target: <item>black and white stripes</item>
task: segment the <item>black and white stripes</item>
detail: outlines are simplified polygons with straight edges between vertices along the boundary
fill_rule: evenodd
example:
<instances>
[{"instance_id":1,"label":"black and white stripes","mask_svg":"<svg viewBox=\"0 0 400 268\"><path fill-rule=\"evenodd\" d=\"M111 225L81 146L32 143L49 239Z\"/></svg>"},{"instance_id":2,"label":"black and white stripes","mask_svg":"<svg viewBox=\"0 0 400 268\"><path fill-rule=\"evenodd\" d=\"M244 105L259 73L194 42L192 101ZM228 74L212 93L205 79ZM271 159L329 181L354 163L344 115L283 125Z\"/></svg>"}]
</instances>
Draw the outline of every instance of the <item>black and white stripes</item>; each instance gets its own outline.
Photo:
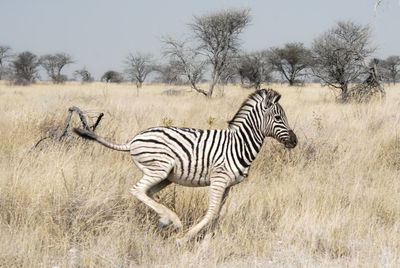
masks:
<instances>
[{"instance_id":1,"label":"black and white stripes","mask_svg":"<svg viewBox=\"0 0 400 268\"><path fill-rule=\"evenodd\" d=\"M151 199L151 195L173 182L187 186L210 186L210 201L208 210L204 218L196 225L190 229L184 239L188 239L192 237L207 224L217 216L231 186L240 182L247 176L250 165L257 155L261 148L265 137L273 137L290 149L297 145L297 138L289 126L284 111L278 103L280 94L270 89L266 90L262 89L251 94L243 104L230 122L228 128L224 130L203 130L187 128L169 127L154 127L141 132L126 145L117 145L110 143L93 133L87 133L83 130L76 130L77 133L84 137L93 139L108 147L119 150L129 150L135 163L144 172L144 176L131 191L136 197L154 209L160 215L160 225L164 226L171 223L177 228L183 226L176 214L164 206Z\"/></svg>"}]
</instances>

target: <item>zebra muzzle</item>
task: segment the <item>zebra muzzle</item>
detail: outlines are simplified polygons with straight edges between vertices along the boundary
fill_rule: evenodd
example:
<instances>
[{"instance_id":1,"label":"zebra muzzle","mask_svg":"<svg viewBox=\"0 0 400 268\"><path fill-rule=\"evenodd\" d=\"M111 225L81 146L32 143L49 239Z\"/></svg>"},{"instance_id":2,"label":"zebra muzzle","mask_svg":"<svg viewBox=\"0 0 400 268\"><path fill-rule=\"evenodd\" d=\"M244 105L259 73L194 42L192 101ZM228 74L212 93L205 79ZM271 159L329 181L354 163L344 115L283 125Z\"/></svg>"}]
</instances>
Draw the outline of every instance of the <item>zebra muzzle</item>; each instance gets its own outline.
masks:
<instances>
[{"instance_id":1,"label":"zebra muzzle","mask_svg":"<svg viewBox=\"0 0 400 268\"><path fill-rule=\"evenodd\" d=\"M292 148L296 147L297 143L298 142L297 137L293 131L291 130L289 130L289 137L284 143L285 147L288 148Z\"/></svg>"}]
</instances>

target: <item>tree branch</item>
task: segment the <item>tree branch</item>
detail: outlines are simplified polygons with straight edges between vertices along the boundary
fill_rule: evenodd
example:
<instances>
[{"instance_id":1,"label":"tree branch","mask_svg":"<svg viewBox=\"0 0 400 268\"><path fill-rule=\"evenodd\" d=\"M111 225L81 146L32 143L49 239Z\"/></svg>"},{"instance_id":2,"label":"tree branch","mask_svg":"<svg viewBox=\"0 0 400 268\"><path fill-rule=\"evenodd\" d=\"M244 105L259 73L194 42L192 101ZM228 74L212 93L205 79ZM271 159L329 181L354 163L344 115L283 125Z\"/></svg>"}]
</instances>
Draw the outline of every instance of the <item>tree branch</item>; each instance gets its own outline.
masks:
<instances>
[{"instance_id":1,"label":"tree branch","mask_svg":"<svg viewBox=\"0 0 400 268\"><path fill-rule=\"evenodd\" d=\"M50 139L54 141L61 141L63 137L65 137L70 126L71 121L73 112L76 112L79 116L84 129L88 130L89 131L95 131L95 130L100 123L101 120L104 115L104 113L100 113L97 118L96 122L91 126L88 125L86 117L83 113L78 107L74 106L73 106L68 109L68 115L64 125L64 127L61 132L57 135L56 133L57 131L60 127L58 126L52 129L52 130L48 136L43 137L38 141L37 141L33 147L34 148L38 147L39 144L43 141L47 139Z\"/></svg>"}]
</instances>

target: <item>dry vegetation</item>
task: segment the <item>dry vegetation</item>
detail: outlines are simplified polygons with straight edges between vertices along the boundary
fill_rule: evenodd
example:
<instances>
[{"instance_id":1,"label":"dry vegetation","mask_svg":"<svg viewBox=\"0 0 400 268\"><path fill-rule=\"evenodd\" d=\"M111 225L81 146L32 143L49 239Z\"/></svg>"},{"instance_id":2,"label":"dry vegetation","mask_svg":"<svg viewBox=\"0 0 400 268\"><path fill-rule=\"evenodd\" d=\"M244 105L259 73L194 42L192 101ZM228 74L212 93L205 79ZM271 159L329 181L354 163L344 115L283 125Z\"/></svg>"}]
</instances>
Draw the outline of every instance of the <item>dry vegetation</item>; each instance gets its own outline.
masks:
<instances>
[{"instance_id":1,"label":"dry vegetation","mask_svg":"<svg viewBox=\"0 0 400 268\"><path fill-rule=\"evenodd\" d=\"M200 128L224 128L250 91L232 86L225 87L225 96L207 100L202 96L188 91L170 96L161 93L169 87L158 85L145 85L137 98L133 85L77 84L53 85L41 83L27 87L9 86L3 83L0 90L0 266L86 267L167 266L219 266L327 266L394 267L400 264L400 86L388 88L386 102L375 101L367 104L338 104L329 90L316 85L298 88L279 85L272 86L283 95L281 102L299 139L299 145L290 152L271 139L267 139L246 180L233 188L227 202L227 212L214 230L213 235L181 247L175 246L175 238L180 235L168 229L158 230L156 215L130 195L129 190L141 175L128 154L114 151L71 135L61 142L44 141L36 148L32 148L41 137L47 136L55 126L63 126L69 107L75 105L94 114L104 111L105 115L97 130L99 134L121 143L126 141L141 130L151 126L167 124ZM185 230L202 216L207 206L207 189L170 186L156 197L175 210L182 220ZM77 116L73 118L75 127L80 123Z\"/></svg>"}]
</instances>

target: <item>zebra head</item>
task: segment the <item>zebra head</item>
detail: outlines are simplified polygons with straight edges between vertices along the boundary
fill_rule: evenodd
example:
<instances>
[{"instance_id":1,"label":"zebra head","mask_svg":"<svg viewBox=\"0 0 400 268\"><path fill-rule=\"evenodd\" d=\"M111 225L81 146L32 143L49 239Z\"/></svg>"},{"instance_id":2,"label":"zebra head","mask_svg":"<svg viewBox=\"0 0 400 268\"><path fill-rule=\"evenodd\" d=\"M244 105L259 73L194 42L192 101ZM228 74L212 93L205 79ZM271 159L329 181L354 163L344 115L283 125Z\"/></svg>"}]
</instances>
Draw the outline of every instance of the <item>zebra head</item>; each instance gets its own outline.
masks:
<instances>
[{"instance_id":1,"label":"zebra head","mask_svg":"<svg viewBox=\"0 0 400 268\"><path fill-rule=\"evenodd\" d=\"M266 106L266 110L264 116L263 128L264 130L264 135L268 137L272 137L284 144L286 148L294 148L297 144L297 138L295 134L289 126L287 118L284 111L282 107L278 102L281 96L279 93L271 89L269 89L265 91L266 93L265 102Z\"/></svg>"}]
</instances>

